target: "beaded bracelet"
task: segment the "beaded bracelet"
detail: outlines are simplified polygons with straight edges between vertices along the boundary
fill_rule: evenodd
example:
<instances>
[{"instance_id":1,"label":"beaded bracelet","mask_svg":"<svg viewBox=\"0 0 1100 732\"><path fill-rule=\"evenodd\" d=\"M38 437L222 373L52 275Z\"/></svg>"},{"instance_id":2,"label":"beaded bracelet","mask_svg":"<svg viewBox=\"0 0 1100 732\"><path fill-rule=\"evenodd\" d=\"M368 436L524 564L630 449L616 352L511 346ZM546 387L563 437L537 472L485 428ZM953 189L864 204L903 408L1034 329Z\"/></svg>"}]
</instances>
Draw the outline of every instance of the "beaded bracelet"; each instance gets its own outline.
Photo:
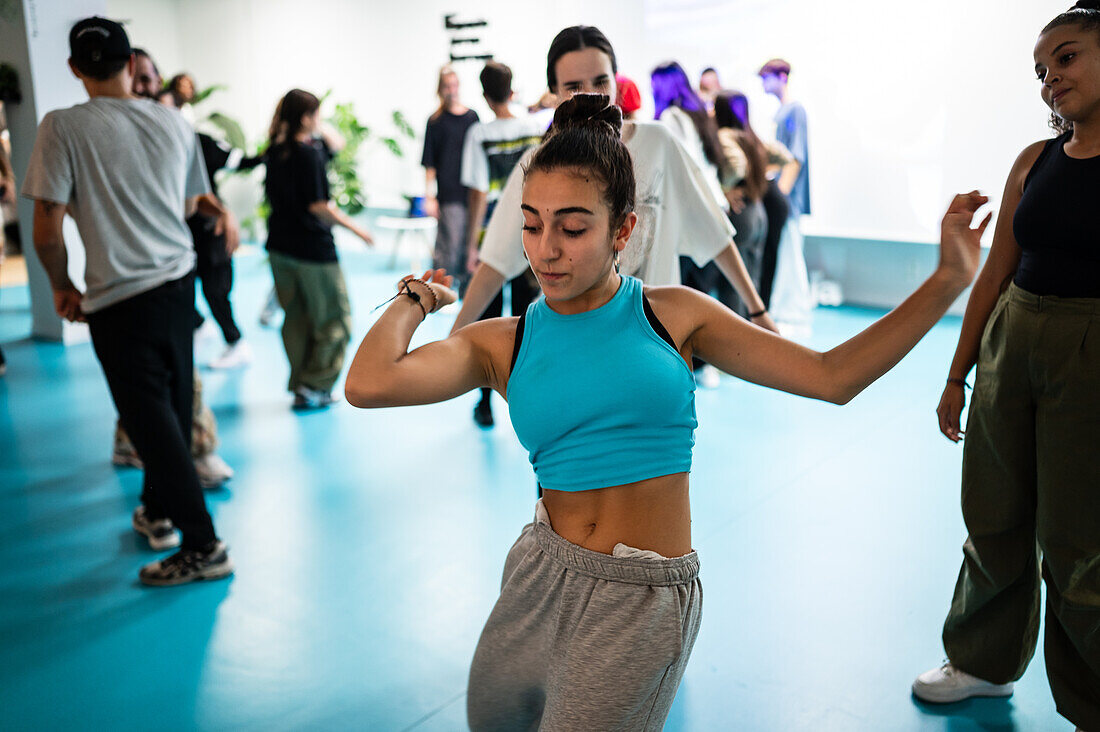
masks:
<instances>
[{"instance_id":1,"label":"beaded bracelet","mask_svg":"<svg viewBox=\"0 0 1100 732\"><path fill-rule=\"evenodd\" d=\"M430 312L434 312L437 303L437 299L433 289L426 283L418 278L412 278L401 281L398 286L398 292L393 296L377 306L371 311L372 313L402 295L408 295L421 309L425 319ZM410 280L418 282L426 287L432 298L432 303L431 308L426 309L423 304L421 295L413 291L409 284Z\"/></svg>"},{"instance_id":2,"label":"beaded bracelet","mask_svg":"<svg viewBox=\"0 0 1100 732\"><path fill-rule=\"evenodd\" d=\"M414 294L409 284L411 282L416 282L424 286L429 294L431 295L432 301L431 307L427 308L425 312L425 316L429 313L434 312L438 302L434 290L425 282L418 278L412 278L403 281L403 285L408 295L420 304L420 297Z\"/></svg>"}]
</instances>

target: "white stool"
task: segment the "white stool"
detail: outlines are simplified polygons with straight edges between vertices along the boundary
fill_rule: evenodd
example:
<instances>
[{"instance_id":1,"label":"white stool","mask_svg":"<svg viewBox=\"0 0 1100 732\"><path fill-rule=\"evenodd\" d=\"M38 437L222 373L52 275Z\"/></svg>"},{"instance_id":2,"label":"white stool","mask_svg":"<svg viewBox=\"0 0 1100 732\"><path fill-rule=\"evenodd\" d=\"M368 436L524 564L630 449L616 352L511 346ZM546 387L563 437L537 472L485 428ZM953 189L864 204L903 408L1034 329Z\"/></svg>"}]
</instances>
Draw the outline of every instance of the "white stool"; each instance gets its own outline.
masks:
<instances>
[{"instance_id":1,"label":"white stool","mask_svg":"<svg viewBox=\"0 0 1100 732\"><path fill-rule=\"evenodd\" d=\"M395 231L391 256L388 265L389 269L395 269L397 265L397 259L400 247L407 234L411 232L415 234L414 239L419 241L419 246L415 246L410 256L410 268L416 275L421 260L420 251L425 254L430 265L434 248L435 231L437 227L437 221L433 216L412 218L385 216L379 216L376 221L377 227Z\"/></svg>"}]
</instances>

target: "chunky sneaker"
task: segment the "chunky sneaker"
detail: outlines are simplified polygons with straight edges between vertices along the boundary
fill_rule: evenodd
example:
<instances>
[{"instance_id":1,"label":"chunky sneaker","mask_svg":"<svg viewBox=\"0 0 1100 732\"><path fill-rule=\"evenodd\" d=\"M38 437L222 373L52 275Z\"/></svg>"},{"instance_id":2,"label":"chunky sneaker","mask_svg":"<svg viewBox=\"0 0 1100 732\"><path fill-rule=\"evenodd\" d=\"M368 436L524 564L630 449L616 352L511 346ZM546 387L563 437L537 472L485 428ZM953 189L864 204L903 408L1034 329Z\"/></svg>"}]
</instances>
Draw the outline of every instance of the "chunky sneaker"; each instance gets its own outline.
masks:
<instances>
[{"instance_id":1,"label":"chunky sneaker","mask_svg":"<svg viewBox=\"0 0 1100 732\"><path fill-rule=\"evenodd\" d=\"M211 453L193 460L199 480L200 486L204 489L211 489L219 487L229 480L234 476L234 470L221 458L215 453Z\"/></svg>"},{"instance_id":2,"label":"chunky sneaker","mask_svg":"<svg viewBox=\"0 0 1100 732\"><path fill-rule=\"evenodd\" d=\"M112 457L111 462L117 466L143 468L143 463L132 443L120 425L116 425L116 430L114 438Z\"/></svg>"},{"instance_id":3,"label":"chunky sneaker","mask_svg":"<svg viewBox=\"0 0 1100 732\"><path fill-rule=\"evenodd\" d=\"M489 428L494 426L494 419L492 414L490 401L488 397L483 397L478 403L473 411L473 418L476 424L483 428Z\"/></svg>"},{"instance_id":4,"label":"chunky sneaker","mask_svg":"<svg viewBox=\"0 0 1100 732\"><path fill-rule=\"evenodd\" d=\"M920 700L933 703L948 703L961 701L973 697L1006 697L1012 695L1014 688L1014 683L995 684L980 679L956 668L949 662L940 667L921 674L912 684L912 693Z\"/></svg>"},{"instance_id":5,"label":"chunky sneaker","mask_svg":"<svg viewBox=\"0 0 1100 732\"><path fill-rule=\"evenodd\" d=\"M302 411L326 408L334 403L335 399L330 392L312 389L304 386L300 386L294 390L294 400L292 404L292 409Z\"/></svg>"},{"instance_id":6,"label":"chunky sneaker","mask_svg":"<svg viewBox=\"0 0 1100 732\"><path fill-rule=\"evenodd\" d=\"M217 370L225 370L237 368L247 365L253 360L253 352L250 345L245 340L241 339L231 345L227 346L226 350L220 356L209 363L209 368Z\"/></svg>"},{"instance_id":7,"label":"chunky sneaker","mask_svg":"<svg viewBox=\"0 0 1100 732\"><path fill-rule=\"evenodd\" d=\"M172 522L167 518L155 520L151 520L147 517L145 507L139 505L135 510L132 517L132 525L135 531L147 537L150 547L156 551L162 551L180 546L180 538Z\"/></svg>"},{"instance_id":8,"label":"chunky sneaker","mask_svg":"<svg viewBox=\"0 0 1100 732\"><path fill-rule=\"evenodd\" d=\"M183 549L165 559L146 564L140 571L139 576L142 583L155 586L171 586L195 581L226 578L233 573L234 567L228 555L225 542L215 541L202 550L191 550Z\"/></svg>"}]
</instances>

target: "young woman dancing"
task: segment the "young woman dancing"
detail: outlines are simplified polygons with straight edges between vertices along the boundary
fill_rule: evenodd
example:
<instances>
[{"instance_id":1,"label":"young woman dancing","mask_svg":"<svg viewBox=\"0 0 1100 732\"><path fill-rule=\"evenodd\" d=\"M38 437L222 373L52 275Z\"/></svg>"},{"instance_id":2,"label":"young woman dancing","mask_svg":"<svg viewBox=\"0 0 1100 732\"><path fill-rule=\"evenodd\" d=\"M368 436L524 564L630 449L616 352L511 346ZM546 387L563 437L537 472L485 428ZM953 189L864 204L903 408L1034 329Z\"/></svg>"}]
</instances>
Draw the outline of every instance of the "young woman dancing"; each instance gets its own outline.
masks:
<instances>
[{"instance_id":1,"label":"young woman dancing","mask_svg":"<svg viewBox=\"0 0 1100 732\"><path fill-rule=\"evenodd\" d=\"M898 362L913 347L969 283L978 266L979 240L989 218L973 230L968 223L985 198L975 193L957 196L944 219L940 263L934 274L898 308L849 341L826 353L817 353L748 323L708 296L682 286L646 287L635 277L620 274L617 263L636 230L634 165L620 135L621 115L605 95L579 95L560 105L548 136L526 166L522 193L523 247L545 295L522 316L477 322L442 340L408 351L413 332L428 315L456 299L442 270L404 279L396 297L362 341L346 379L346 397L353 406L374 408L440 402L481 387L492 387L508 400L511 419L544 491L533 523L525 527L506 559L501 595L485 627L473 659L468 692L468 721L474 730L531 729L661 729L699 629L701 606L698 557L691 547L688 481L696 421L690 359L696 353L733 376L796 394L844 404Z\"/></svg>"},{"instance_id":2,"label":"young woman dancing","mask_svg":"<svg viewBox=\"0 0 1100 732\"><path fill-rule=\"evenodd\" d=\"M969 534L964 546L964 559L942 635L949 663L920 675L912 685L915 696L929 702L954 702L973 696L1009 696L1035 651L1040 621L1040 576L1047 586L1044 652L1049 683L1059 712L1082 729L1100 731L1100 418L1100 97L1100 1L1090 0L1058 16L1044 28L1033 51L1042 100L1051 108L1058 137L1025 147L1009 174L990 253L969 299L957 348L937 411L941 431L954 442L961 441L965 378L977 366L963 449L962 512Z\"/></svg>"}]
</instances>

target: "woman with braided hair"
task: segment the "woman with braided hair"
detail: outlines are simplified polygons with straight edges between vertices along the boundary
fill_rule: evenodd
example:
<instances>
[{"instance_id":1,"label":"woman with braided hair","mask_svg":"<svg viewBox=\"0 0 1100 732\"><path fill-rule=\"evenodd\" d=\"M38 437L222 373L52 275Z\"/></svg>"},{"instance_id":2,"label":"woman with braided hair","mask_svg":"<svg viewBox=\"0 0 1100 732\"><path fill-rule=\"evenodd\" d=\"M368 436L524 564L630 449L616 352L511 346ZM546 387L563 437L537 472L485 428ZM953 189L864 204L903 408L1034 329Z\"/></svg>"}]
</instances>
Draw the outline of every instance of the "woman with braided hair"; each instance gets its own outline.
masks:
<instances>
[{"instance_id":1,"label":"woman with braided hair","mask_svg":"<svg viewBox=\"0 0 1100 732\"><path fill-rule=\"evenodd\" d=\"M1019 155L1009 175L990 253L970 296L958 344L937 412L941 432L954 442L961 441L965 378L977 366L963 451L962 512L969 534L964 547L964 560L942 635L949 662L916 678L912 693L926 702L952 702L975 696L1009 696L1035 651L1040 621L1040 576L1047 586L1044 650L1048 678L1059 712L1082 729L1100 731L1100 459L1100 216L1096 205L1100 198L1100 0L1084 0L1052 21L1041 32L1033 52L1042 100L1052 109L1057 138L1031 144Z\"/></svg>"},{"instance_id":2,"label":"woman with braided hair","mask_svg":"<svg viewBox=\"0 0 1100 732\"><path fill-rule=\"evenodd\" d=\"M977 192L956 197L943 221L940 266L907 301L863 332L827 353L817 353L745 321L705 294L678 285L650 287L619 271L619 260L636 229L634 165L621 133L622 117L606 95L578 94L559 106L549 133L525 166L521 201L523 249L545 295L521 316L477 321L445 339L408 351L415 329L431 313L455 300L450 276L440 269L404 279L392 302L364 338L346 376L346 398L356 407L375 408L441 402L481 387L491 387L507 399L514 430L527 451L544 494L505 561L501 593L482 633L471 667L467 705L468 722L473 730L661 730L699 630L702 597L697 554L692 550L688 481L696 423L691 358L694 353L732 375L786 392L839 403L847 402L893 366L919 341L969 283L978 266L980 237L990 217L971 229L973 214L987 200Z\"/></svg>"}]
</instances>

